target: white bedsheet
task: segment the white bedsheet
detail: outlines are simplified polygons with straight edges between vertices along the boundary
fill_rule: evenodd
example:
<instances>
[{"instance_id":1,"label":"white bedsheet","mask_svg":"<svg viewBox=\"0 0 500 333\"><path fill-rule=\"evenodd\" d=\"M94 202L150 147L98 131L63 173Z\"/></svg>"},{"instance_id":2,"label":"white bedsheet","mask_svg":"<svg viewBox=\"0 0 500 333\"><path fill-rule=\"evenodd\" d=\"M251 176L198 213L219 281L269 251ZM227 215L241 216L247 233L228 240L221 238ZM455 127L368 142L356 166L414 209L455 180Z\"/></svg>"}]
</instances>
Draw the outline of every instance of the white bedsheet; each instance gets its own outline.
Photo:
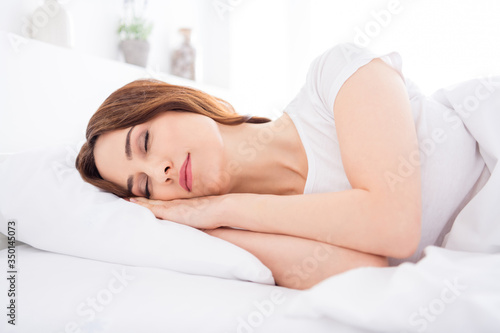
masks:
<instances>
[{"instance_id":1,"label":"white bedsheet","mask_svg":"<svg viewBox=\"0 0 500 333\"><path fill-rule=\"evenodd\" d=\"M311 332L318 333L336 332L341 333L362 333L367 331L346 325L327 318L320 320L305 318L290 318L284 312L300 291L269 285L197 275L190 275L162 269L120 265L47 252L24 245L16 249L19 266L17 277L16 326L7 323L8 282L4 276L0 279L0 301L2 305L0 327L1 333L68 333L144 333L193 333L197 332L214 333L234 332L239 333L278 333L282 332L293 333ZM0 261L5 268L6 249L0 252Z\"/></svg>"}]
</instances>

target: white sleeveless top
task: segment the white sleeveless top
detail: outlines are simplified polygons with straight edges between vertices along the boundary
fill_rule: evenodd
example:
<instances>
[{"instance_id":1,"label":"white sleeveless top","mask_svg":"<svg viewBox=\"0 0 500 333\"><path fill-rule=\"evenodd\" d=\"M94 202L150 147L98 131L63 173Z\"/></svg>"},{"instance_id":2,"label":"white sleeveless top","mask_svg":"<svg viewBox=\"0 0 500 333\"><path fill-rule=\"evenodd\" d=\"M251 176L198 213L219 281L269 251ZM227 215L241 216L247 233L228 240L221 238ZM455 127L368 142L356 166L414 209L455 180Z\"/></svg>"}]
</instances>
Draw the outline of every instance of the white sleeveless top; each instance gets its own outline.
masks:
<instances>
[{"instance_id":1,"label":"white sleeveless top","mask_svg":"<svg viewBox=\"0 0 500 333\"><path fill-rule=\"evenodd\" d=\"M455 217L470 199L483 172L488 171L478 149L476 140L471 136L454 110L443 105L429 97L422 95L417 86L403 75L401 55L395 51L384 55L376 55L365 49L361 49L350 43L344 43L331 48L318 57L311 63L304 86L284 110L291 118L296 127L306 152L308 165L308 172L304 194L332 192L347 190L352 188L344 172L337 136L333 108L336 96L344 82L359 68L375 58L380 58L397 70L405 82L410 102L420 147L422 186L422 228L421 241L415 255L403 260L389 258L390 265L395 265L405 261L415 262L421 258L423 249L429 245L441 245L444 237L451 227Z\"/></svg>"}]
</instances>

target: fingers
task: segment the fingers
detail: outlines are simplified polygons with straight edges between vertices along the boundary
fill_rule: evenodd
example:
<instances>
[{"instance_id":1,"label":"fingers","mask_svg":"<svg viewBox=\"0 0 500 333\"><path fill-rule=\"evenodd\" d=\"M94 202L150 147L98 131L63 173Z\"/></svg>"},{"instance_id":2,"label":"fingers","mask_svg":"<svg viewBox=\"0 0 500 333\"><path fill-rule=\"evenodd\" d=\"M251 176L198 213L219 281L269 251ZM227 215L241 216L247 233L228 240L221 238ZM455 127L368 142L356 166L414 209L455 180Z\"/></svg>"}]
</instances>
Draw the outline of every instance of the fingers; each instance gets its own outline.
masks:
<instances>
[{"instance_id":1,"label":"fingers","mask_svg":"<svg viewBox=\"0 0 500 333\"><path fill-rule=\"evenodd\" d=\"M152 209L154 205L148 202L148 199L142 198L129 198L129 201L133 203L139 204L139 205L147 208L151 210L153 210ZM141 199L145 199L146 200L141 200Z\"/></svg>"},{"instance_id":2,"label":"fingers","mask_svg":"<svg viewBox=\"0 0 500 333\"><path fill-rule=\"evenodd\" d=\"M165 220L169 220L185 224L190 225L192 219L199 219L205 214L202 214L201 207L193 206L198 201L190 201L190 203L181 203L181 200L168 201L156 200L152 200L141 197L130 197L129 201L140 205L148 209L158 218Z\"/></svg>"},{"instance_id":3,"label":"fingers","mask_svg":"<svg viewBox=\"0 0 500 333\"><path fill-rule=\"evenodd\" d=\"M129 198L130 203L131 202L141 204L145 204L156 205L165 204L165 201L159 200L153 200L142 197L133 197Z\"/></svg>"},{"instance_id":4,"label":"fingers","mask_svg":"<svg viewBox=\"0 0 500 333\"><path fill-rule=\"evenodd\" d=\"M163 207L158 205L159 204L155 204L149 203L154 200L149 200L145 198L130 198L130 200L129 201L140 205L148 209L158 218L163 218L161 215ZM139 199L145 199L143 200L137 200Z\"/></svg>"}]
</instances>

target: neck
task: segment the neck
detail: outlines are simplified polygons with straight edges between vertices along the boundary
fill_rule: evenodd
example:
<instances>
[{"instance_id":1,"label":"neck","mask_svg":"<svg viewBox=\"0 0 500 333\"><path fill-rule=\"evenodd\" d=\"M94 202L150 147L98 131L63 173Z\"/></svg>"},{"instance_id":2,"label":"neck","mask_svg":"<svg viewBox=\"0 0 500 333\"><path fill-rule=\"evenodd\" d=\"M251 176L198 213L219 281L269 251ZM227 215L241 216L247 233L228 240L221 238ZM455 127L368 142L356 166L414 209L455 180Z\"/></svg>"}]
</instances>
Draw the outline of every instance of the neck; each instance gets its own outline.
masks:
<instances>
[{"instance_id":1,"label":"neck","mask_svg":"<svg viewBox=\"0 0 500 333\"><path fill-rule=\"evenodd\" d=\"M302 146L292 122L288 115L285 114L279 118L271 122L259 124L244 123L236 126L218 124L223 141L226 159L226 170L230 177L228 193L248 193L284 195L291 194L302 194L301 184L305 181L304 166L300 158L300 150Z\"/></svg>"}]
</instances>

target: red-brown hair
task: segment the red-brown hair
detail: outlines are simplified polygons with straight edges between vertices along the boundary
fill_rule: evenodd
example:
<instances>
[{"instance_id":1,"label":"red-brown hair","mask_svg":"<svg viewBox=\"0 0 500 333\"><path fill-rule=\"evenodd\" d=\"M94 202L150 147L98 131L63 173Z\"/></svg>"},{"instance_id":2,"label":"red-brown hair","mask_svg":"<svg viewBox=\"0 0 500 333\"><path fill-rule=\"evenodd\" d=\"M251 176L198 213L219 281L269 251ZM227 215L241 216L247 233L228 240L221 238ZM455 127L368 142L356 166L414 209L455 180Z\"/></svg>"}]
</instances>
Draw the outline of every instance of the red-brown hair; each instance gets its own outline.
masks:
<instances>
[{"instance_id":1,"label":"red-brown hair","mask_svg":"<svg viewBox=\"0 0 500 333\"><path fill-rule=\"evenodd\" d=\"M173 85L155 79L144 79L131 82L112 93L102 104L91 118L86 131L86 141L83 145L76 159L75 165L84 180L104 190L121 197L129 197L134 195L118 185L103 179L100 175L95 164L94 151L95 144L99 136L107 132L131 127L148 121L163 112L172 111L192 112L207 116L219 123L227 125L238 125L244 123L263 123L272 121L268 118L237 114L233 108L228 102L198 90L188 87Z\"/></svg>"}]
</instances>

